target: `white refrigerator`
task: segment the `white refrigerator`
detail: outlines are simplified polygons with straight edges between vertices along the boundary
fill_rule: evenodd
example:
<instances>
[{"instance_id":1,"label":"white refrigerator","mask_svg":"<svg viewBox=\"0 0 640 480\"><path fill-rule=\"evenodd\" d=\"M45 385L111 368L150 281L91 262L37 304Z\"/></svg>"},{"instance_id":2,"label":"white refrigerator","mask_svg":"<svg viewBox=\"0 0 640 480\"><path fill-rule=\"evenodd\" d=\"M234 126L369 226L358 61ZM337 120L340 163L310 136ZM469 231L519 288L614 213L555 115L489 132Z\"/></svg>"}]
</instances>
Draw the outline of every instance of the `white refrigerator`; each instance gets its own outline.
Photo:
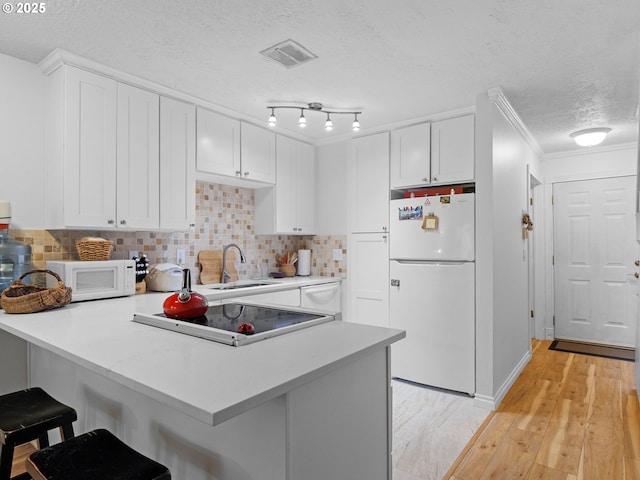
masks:
<instances>
[{"instance_id":1,"label":"white refrigerator","mask_svg":"<svg viewBox=\"0 0 640 480\"><path fill-rule=\"evenodd\" d=\"M390 327L406 330L406 338L391 347L391 372L393 377L471 395L475 392L475 206L473 193L456 194L391 200L390 217Z\"/></svg>"}]
</instances>

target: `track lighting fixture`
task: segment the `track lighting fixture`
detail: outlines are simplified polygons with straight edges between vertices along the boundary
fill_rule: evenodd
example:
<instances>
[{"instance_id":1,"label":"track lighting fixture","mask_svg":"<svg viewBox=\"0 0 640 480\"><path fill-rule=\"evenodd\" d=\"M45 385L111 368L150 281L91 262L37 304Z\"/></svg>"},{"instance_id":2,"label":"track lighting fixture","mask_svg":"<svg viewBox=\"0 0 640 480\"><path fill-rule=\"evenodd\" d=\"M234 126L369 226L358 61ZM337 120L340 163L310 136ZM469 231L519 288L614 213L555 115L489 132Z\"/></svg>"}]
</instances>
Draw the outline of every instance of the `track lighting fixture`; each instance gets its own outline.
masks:
<instances>
[{"instance_id":1,"label":"track lighting fixture","mask_svg":"<svg viewBox=\"0 0 640 480\"><path fill-rule=\"evenodd\" d=\"M338 111L325 109L321 103L314 102L302 107L300 106L276 105L266 107L271 110L271 113L268 120L268 125L273 128L276 124L275 109L297 109L301 112L298 121L298 125L302 128L306 127L307 123L307 119L304 115L304 111L312 111L326 113L327 117L325 123L325 129L330 132L333 128L333 122L330 115L339 115L343 114L354 115L354 120L352 124L352 129L355 133L360 130L360 123L357 116L363 112L357 111Z\"/></svg>"},{"instance_id":2,"label":"track lighting fixture","mask_svg":"<svg viewBox=\"0 0 640 480\"><path fill-rule=\"evenodd\" d=\"M268 125L272 127L274 127L275 126L277 121L276 120L274 109L275 108L271 108L271 114L268 120Z\"/></svg>"}]
</instances>

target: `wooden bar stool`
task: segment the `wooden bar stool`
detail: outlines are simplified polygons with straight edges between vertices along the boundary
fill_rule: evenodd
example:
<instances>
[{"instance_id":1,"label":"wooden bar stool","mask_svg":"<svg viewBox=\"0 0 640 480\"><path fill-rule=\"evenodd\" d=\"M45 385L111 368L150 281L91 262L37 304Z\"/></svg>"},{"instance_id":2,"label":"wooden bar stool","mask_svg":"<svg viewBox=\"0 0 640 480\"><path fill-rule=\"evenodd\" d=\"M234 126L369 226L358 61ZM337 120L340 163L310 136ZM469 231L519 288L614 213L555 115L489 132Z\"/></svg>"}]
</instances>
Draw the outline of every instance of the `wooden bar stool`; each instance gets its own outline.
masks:
<instances>
[{"instance_id":1,"label":"wooden bar stool","mask_svg":"<svg viewBox=\"0 0 640 480\"><path fill-rule=\"evenodd\" d=\"M26 461L26 469L34 480L171 480L171 474L166 467L132 449L108 431L103 429L97 429L68 440L33 453L29 457Z\"/></svg>"},{"instance_id":2,"label":"wooden bar stool","mask_svg":"<svg viewBox=\"0 0 640 480\"><path fill-rule=\"evenodd\" d=\"M74 409L57 401L40 388L36 387L0 396L0 439L1 443L0 464L0 480L10 480L11 471L15 447L37 439L41 449L49 446L48 431L59 427L62 439L66 440L74 437L72 422L77 421L77 414ZM14 478L28 478L24 473Z\"/></svg>"}]
</instances>

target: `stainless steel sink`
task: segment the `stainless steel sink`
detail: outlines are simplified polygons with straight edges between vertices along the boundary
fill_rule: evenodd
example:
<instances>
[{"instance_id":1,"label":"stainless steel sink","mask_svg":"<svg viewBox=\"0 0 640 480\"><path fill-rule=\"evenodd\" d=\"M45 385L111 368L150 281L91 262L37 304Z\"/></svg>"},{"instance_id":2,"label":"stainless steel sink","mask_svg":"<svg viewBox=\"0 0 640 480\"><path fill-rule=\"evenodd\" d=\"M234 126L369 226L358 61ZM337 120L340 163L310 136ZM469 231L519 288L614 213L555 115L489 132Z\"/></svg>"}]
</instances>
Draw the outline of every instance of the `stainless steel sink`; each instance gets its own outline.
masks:
<instances>
[{"instance_id":1,"label":"stainless steel sink","mask_svg":"<svg viewBox=\"0 0 640 480\"><path fill-rule=\"evenodd\" d=\"M215 284L209 285L204 285L203 288L214 290L226 290L241 289L261 286L270 285L276 285L281 282L264 281L260 281L242 280L236 282Z\"/></svg>"},{"instance_id":2,"label":"stainless steel sink","mask_svg":"<svg viewBox=\"0 0 640 480\"><path fill-rule=\"evenodd\" d=\"M236 284L232 283L226 284L222 284L215 286L207 287L216 290L224 290L237 289L253 287L265 285L272 285L272 283L258 282L248 283Z\"/></svg>"}]
</instances>

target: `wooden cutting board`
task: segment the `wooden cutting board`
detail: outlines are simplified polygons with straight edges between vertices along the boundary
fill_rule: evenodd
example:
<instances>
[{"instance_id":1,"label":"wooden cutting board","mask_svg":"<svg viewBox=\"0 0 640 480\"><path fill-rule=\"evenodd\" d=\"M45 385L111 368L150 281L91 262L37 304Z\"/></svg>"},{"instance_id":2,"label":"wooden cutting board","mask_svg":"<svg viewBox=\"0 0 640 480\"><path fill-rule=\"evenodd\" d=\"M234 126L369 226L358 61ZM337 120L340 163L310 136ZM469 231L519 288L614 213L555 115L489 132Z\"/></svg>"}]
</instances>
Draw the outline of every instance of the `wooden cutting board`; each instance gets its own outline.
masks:
<instances>
[{"instance_id":1,"label":"wooden cutting board","mask_svg":"<svg viewBox=\"0 0 640 480\"><path fill-rule=\"evenodd\" d=\"M200 284L212 284L221 283L222 269L222 250L217 250L213 251L207 250L199 251L198 258L201 267L200 276ZM234 281L238 280L238 274L235 266L236 258L236 252L230 249L227 253L227 271L230 276L230 281Z\"/></svg>"}]
</instances>

